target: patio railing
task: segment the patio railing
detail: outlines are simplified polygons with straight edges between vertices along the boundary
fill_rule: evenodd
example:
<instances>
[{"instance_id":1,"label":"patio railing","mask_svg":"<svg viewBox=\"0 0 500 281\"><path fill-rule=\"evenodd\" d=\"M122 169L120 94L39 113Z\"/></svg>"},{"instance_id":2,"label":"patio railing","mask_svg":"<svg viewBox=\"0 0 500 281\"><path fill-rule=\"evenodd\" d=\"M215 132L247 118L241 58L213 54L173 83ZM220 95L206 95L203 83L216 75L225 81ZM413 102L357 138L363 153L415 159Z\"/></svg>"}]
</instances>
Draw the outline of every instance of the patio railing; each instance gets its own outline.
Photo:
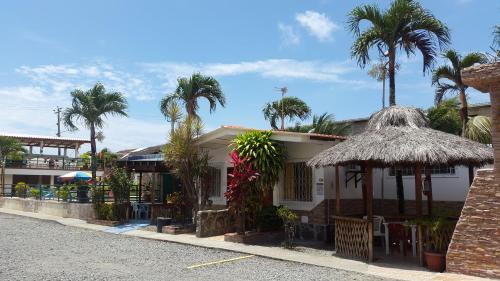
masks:
<instances>
[{"instance_id":1,"label":"patio railing","mask_svg":"<svg viewBox=\"0 0 500 281\"><path fill-rule=\"evenodd\" d=\"M369 220L349 217L333 216L335 223L335 245L336 253L344 256L358 258L366 260L370 262L373 261L373 223Z\"/></svg>"},{"instance_id":2,"label":"patio railing","mask_svg":"<svg viewBox=\"0 0 500 281\"><path fill-rule=\"evenodd\" d=\"M114 202L113 194L109 185L102 184L98 184L94 187L93 185L47 185L39 184L37 185L26 185L20 188L15 185L5 185L3 192L0 189L0 197L6 197L29 198L39 200L52 200L61 202L76 203L82 203L81 198L85 198L84 203L93 201L93 192L97 191L96 194L100 194L98 200L101 202ZM137 185L132 185L129 190L129 202L145 202L144 195L144 185L142 189Z\"/></svg>"},{"instance_id":3,"label":"patio railing","mask_svg":"<svg viewBox=\"0 0 500 281\"><path fill-rule=\"evenodd\" d=\"M6 168L25 169L44 169L67 170L90 170L90 161L86 159L80 158L72 158L53 155L33 155L31 156L27 156L21 159L7 159L5 164ZM98 170L102 170L102 164L97 158L97 166Z\"/></svg>"}]
</instances>

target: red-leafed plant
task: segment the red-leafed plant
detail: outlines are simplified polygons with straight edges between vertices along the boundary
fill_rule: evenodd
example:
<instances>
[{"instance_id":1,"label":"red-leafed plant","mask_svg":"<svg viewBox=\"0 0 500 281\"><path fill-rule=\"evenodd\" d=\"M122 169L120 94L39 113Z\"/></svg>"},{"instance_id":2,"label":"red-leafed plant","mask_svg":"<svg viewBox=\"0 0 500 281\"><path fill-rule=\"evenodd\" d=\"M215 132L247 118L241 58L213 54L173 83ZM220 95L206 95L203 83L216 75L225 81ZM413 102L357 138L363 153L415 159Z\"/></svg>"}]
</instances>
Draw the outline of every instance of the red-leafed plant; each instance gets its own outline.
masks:
<instances>
[{"instance_id":1,"label":"red-leafed plant","mask_svg":"<svg viewBox=\"0 0 500 281\"><path fill-rule=\"evenodd\" d=\"M239 225L238 234L245 234L245 201L247 193L259 176L256 170L254 170L253 166L249 159L240 157L236 151L232 151L231 155L233 167L233 171L229 175L230 178L227 191L225 192L225 196L230 204L230 208L234 209L239 219Z\"/></svg>"}]
</instances>

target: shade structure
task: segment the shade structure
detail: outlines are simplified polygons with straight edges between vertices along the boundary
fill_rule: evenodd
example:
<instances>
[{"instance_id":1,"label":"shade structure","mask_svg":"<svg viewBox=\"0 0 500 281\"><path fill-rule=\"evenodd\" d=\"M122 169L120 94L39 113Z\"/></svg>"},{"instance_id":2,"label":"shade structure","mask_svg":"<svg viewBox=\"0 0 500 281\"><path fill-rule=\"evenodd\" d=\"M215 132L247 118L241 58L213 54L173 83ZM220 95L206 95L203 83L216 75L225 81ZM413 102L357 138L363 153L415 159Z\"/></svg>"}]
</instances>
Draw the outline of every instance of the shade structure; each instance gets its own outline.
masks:
<instances>
[{"instance_id":1,"label":"shade structure","mask_svg":"<svg viewBox=\"0 0 500 281\"><path fill-rule=\"evenodd\" d=\"M307 162L309 166L317 166L344 165L350 164L369 163L375 167L402 166L412 166L419 164L430 166L439 165L455 165L482 166L489 163L493 163L493 150L485 145L462 137L435 130L430 128L428 120L422 111L415 108L407 107L391 106L372 115L365 132L351 137L347 140L320 153Z\"/></svg>"},{"instance_id":2,"label":"shade structure","mask_svg":"<svg viewBox=\"0 0 500 281\"><path fill-rule=\"evenodd\" d=\"M87 181L91 179L92 177L91 175L85 172L79 171L74 171L76 172L71 172L63 175L59 177L60 180L64 182L73 181Z\"/></svg>"}]
</instances>

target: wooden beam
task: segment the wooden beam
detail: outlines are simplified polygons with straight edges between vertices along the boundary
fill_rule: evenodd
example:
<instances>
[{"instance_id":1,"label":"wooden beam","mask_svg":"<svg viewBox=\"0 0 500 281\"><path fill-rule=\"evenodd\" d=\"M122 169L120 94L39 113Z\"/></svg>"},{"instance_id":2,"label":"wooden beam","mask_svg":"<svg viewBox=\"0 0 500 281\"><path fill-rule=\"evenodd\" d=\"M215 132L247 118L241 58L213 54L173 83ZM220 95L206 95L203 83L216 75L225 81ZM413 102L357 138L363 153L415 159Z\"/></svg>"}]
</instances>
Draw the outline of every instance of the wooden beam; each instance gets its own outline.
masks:
<instances>
[{"instance_id":1,"label":"wooden beam","mask_svg":"<svg viewBox=\"0 0 500 281\"><path fill-rule=\"evenodd\" d=\"M421 164L417 163L415 167L415 193L416 209L416 213L417 217L423 216L422 215L422 177Z\"/></svg>"},{"instance_id":2,"label":"wooden beam","mask_svg":"<svg viewBox=\"0 0 500 281\"><path fill-rule=\"evenodd\" d=\"M426 176L426 178L428 181L427 201L428 216L432 215L432 203L433 199L432 192L432 184L431 171L431 167L428 167L425 172Z\"/></svg>"},{"instance_id":3,"label":"wooden beam","mask_svg":"<svg viewBox=\"0 0 500 281\"><path fill-rule=\"evenodd\" d=\"M340 203L341 205L340 194L340 183L339 166L337 165L335 165L335 183L336 201L335 209L336 211L336 215L340 215L341 213L341 208Z\"/></svg>"}]
</instances>

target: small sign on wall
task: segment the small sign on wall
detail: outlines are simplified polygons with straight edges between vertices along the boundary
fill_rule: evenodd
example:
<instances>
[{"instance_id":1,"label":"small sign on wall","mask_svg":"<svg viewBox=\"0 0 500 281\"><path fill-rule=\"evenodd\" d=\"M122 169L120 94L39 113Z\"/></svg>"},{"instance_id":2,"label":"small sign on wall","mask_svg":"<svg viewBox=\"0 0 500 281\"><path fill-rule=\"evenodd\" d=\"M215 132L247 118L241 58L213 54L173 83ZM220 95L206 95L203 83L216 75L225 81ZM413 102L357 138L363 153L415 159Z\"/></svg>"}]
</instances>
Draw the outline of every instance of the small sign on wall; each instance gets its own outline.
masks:
<instances>
[{"instance_id":1,"label":"small sign on wall","mask_svg":"<svg viewBox=\"0 0 500 281\"><path fill-rule=\"evenodd\" d=\"M308 222L308 216L301 216L301 223L307 224Z\"/></svg>"},{"instance_id":2,"label":"small sign on wall","mask_svg":"<svg viewBox=\"0 0 500 281\"><path fill-rule=\"evenodd\" d=\"M324 182L322 178L320 178L316 183L316 194L319 195L324 195Z\"/></svg>"}]
</instances>

